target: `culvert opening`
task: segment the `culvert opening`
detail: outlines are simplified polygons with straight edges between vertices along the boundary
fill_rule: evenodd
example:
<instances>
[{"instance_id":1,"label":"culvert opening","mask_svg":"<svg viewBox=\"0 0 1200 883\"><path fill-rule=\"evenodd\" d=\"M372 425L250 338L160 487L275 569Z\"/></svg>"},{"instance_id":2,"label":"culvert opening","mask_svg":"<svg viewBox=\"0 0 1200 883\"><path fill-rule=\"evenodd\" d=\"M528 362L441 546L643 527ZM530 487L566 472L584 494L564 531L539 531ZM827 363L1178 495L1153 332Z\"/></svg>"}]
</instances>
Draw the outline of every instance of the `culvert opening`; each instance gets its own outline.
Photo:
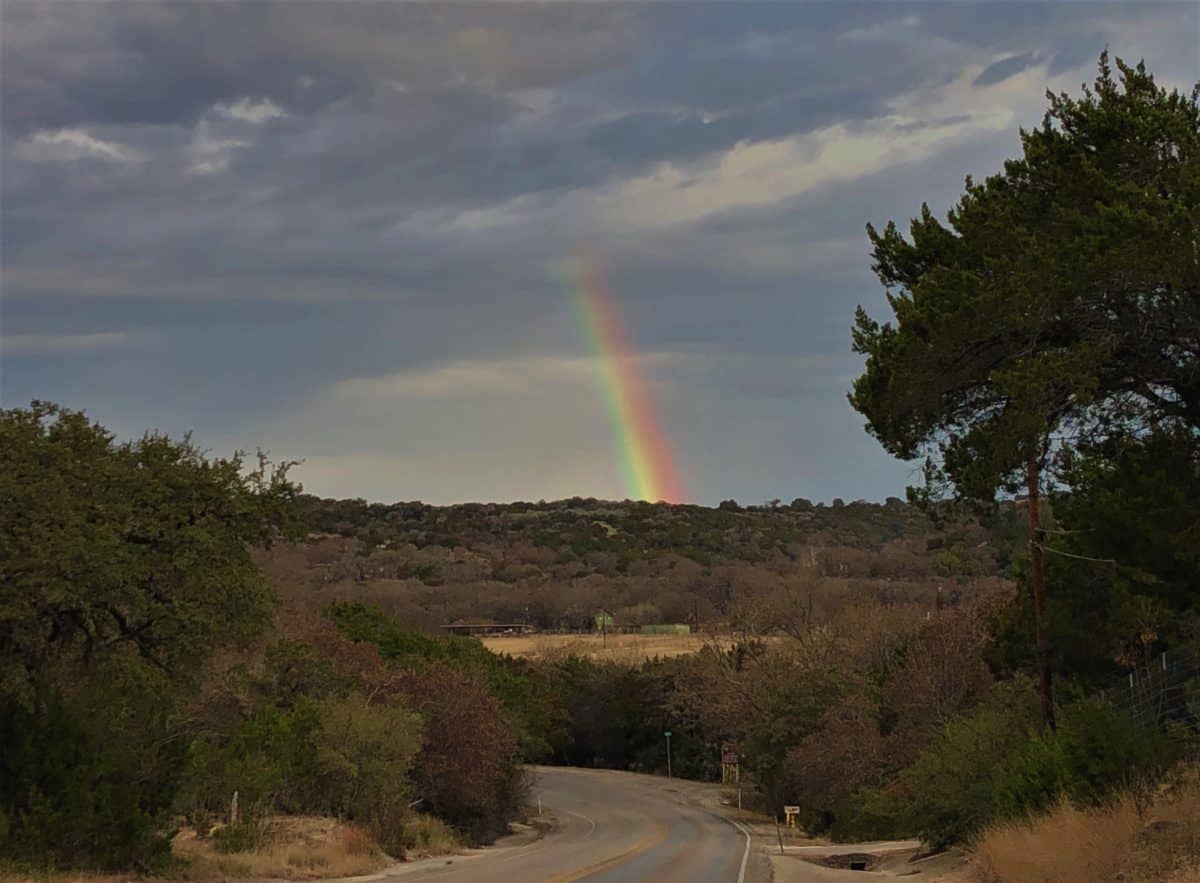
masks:
<instances>
[{"instance_id":1,"label":"culvert opening","mask_svg":"<svg viewBox=\"0 0 1200 883\"><path fill-rule=\"evenodd\" d=\"M869 871L877 861L877 857L869 854L845 854L828 856L824 861L824 865L838 869L856 871Z\"/></svg>"}]
</instances>

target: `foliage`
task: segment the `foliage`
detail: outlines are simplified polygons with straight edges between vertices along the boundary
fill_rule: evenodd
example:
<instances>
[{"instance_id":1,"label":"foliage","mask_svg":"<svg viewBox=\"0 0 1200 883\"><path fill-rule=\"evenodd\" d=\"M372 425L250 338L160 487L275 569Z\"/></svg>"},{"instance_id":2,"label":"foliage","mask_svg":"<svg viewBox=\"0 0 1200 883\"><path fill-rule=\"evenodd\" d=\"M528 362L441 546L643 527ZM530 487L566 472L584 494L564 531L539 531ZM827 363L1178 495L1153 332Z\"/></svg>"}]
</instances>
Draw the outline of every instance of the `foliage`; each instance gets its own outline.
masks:
<instances>
[{"instance_id":1,"label":"foliage","mask_svg":"<svg viewBox=\"0 0 1200 883\"><path fill-rule=\"evenodd\" d=\"M858 795L854 809L860 821L893 823L887 834L917 834L935 847L963 841L993 822L1020 818L1049 809L1065 798L1080 806L1097 806L1122 789L1131 789L1157 776L1178 756L1179 744L1165 735L1140 728L1122 712L1096 700L1078 700L1063 707L1057 730L1038 732L1032 691L1027 683L1017 681L1001 684L986 700L950 721L893 784L880 791L863 791Z\"/></svg>"},{"instance_id":2,"label":"foliage","mask_svg":"<svg viewBox=\"0 0 1200 883\"><path fill-rule=\"evenodd\" d=\"M943 225L926 207L911 226L911 243L890 222L882 233L870 228L877 273L886 288L896 324L878 324L860 308L854 326L854 349L867 357L866 372L855 382L850 402L868 418L869 428L890 452L909 459L923 450L932 453L931 474L942 474L964 497L991 500L997 488L1021 483L1025 462L1042 458L1059 428L1095 444L1165 420L1196 426L1200 411L1196 342L1200 325L1200 265L1195 254L1197 209L1200 205L1200 104L1178 93L1160 89L1142 65L1132 69L1118 60L1116 78L1103 55L1095 86L1078 99L1052 95L1043 125L1022 135L1023 154L980 185L968 180L964 194Z\"/></svg>"},{"instance_id":3,"label":"foliage","mask_svg":"<svg viewBox=\"0 0 1200 883\"><path fill-rule=\"evenodd\" d=\"M1137 441L1086 452L1070 461L1067 477L1071 490L1056 501L1056 514L1066 533L1055 539L1054 547L1085 559L1058 557L1052 563L1056 577L1073 589L1064 610L1051 609L1051 627L1064 636L1063 666L1089 675L1095 672L1095 640L1102 635L1109 657L1124 668L1142 663L1162 648L1196 640L1200 609L1195 580L1200 570L1200 435L1180 430L1161 430Z\"/></svg>"},{"instance_id":4,"label":"foliage","mask_svg":"<svg viewBox=\"0 0 1200 883\"><path fill-rule=\"evenodd\" d=\"M274 469L264 460L247 473L240 458L210 459L188 441L176 442L156 433L122 444L83 414L36 401L29 408L0 411L0 582L0 813L7 821L0 854L33 860L118 867L161 863L166 854L165 821L184 762L186 723L180 696L218 643L247 640L267 625L271 594L249 551L293 526L288 506L298 490L286 478L287 465Z\"/></svg>"},{"instance_id":5,"label":"foliage","mask_svg":"<svg viewBox=\"0 0 1200 883\"><path fill-rule=\"evenodd\" d=\"M980 705L950 721L883 795L882 803L885 813L898 820L901 828L919 836L934 847L940 847L967 837L999 814L997 777L1010 758L1026 746L1036 725L1037 712L1033 694L1026 682L1002 684Z\"/></svg>"},{"instance_id":6,"label":"foliage","mask_svg":"<svg viewBox=\"0 0 1200 883\"><path fill-rule=\"evenodd\" d=\"M249 852L259 847L265 842L266 830L263 821L257 817L248 820L221 826L212 837L218 851L225 853Z\"/></svg>"},{"instance_id":7,"label":"foliage","mask_svg":"<svg viewBox=\"0 0 1200 883\"><path fill-rule=\"evenodd\" d=\"M440 664L482 680L490 693L501 703L510 719L516 724L525 756L533 760L545 757L550 750L547 740L551 726L546 709L525 665L511 660L504 660L489 651L476 639L454 635L434 636L404 628L380 609L357 603L335 603L326 610L326 615L349 639L372 644L384 659L410 670L419 671Z\"/></svg>"},{"instance_id":8,"label":"foliage","mask_svg":"<svg viewBox=\"0 0 1200 883\"><path fill-rule=\"evenodd\" d=\"M1032 606L1044 725L1053 726L1051 640L1044 625L1045 546L1037 502L1046 468L1071 459L1072 453L1138 438L1155 427L1194 433L1200 430L1200 251L1200 87L1190 98L1158 87L1143 65L1133 68L1118 60L1116 78L1104 53L1095 85L1078 99L1053 95L1042 126L1022 134L1022 155L979 185L971 180L944 225L926 206L911 224L911 242L890 221L882 233L869 226L876 270L896 321L880 324L859 307L852 335L854 351L866 356L866 370L855 382L849 399L887 450L907 460L926 454L926 488L914 494L929 501L950 485L958 498L991 504L998 493L1024 486L1028 495Z\"/></svg>"},{"instance_id":9,"label":"foliage","mask_svg":"<svg viewBox=\"0 0 1200 883\"><path fill-rule=\"evenodd\" d=\"M34 864L47 862L110 868L133 867L160 870L169 862L169 843L163 832L178 764L178 752L170 739L169 694L151 692L162 683L127 683L126 678L141 680L146 671L116 671L112 664L104 668L112 681L98 680L91 691L43 696L39 710L7 698L0 706L0 793L6 825L0 828L0 855Z\"/></svg>"},{"instance_id":10,"label":"foliage","mask_svg":"<svg viewBox=\"0 0 1200 883\"><path fill-rule=\"evenodd\" d=\"M1096 806L1120 789L1132 789L1143 781L1156 778L1175 757L1178 745L1164 734L1139 727L1124 713L1100 701L1080 701L1065 707L1057 732L1035 736L1008 760L1002 773L996 777L997 815L1004 819L1044 810L1063 797L1069 798L1076 806Z\"/></svg>"},{"instance_id":11,"label":"foliage","mask_svg":"<svg viewBox=\"0 0 1200 883\"><path fill-rule=\"evenodd\" d=\"M993 683L982 657L991 640L985 627L991 612L1002 598L986 598L946 611L907 629L866 636L868 653L858 661L859 669L847 668L848 688L839 701L825 709L817 728L787 752L782 773L788 802L801 806L806 826L813 832L829 830L834 836L880 837L892 834L897 824L895 807L883 807L878 792L913 762L947 723L985 697Z\"/></svg>"},{"instance_id":12,"label":"foliage","mask_svg":"<svg viewBox=\"0 0 1200 883\"><path fill-rule=\"evenodd\" d=\"M423 808L467 833L475 842L487 842L506 831L508 820L522 807L526 796L526 784L520 764L516 734L502 713L498 702L476 677L437 664L419 673L409 673L401 679L401 690L424 721L424 739L414 759L413 782Z\"/></svg>"},{"instance_id":13,"label":"foliage","mask_svg":"<svg viewBox=\"0 0 1200 883\"><path fill-rule=\"evenodd\" d=\"M393 665L396 675L387 688L398 692L420 715L425 736L413 760L412 781L423 808L463 830L475 841L488 841L503 832L509 818L520 808L524 795L523 776L519 768L521 731L511 723L513 719L536 722L545 709L530 680L514 663L503 661L471 638L429 636L406 630L381 611L358 604L334 604L326 615L352 640L369 642Z\"/></svg>"},{"instance_id":14,"label":"foliage","mask_svg":"<svg viewBox=\"0 0 1200 883\"><path fill-rule=\"evenodd\" d=\"M344 698L327 700L322 710L321 727L315 738L317 776L313 786L322 793L325 814L369 821L380 833L398 830L406 811L409 794L408 772L421 743L422 724L417 716L402 705L381 702L371 703L365 695L353 694Z\"/></svg>"},{"instance_id":15,"label":"foliage","mask_svg":"<svg viewBox=\"0 0 1200 883\"><path fill-rule=\"evenodd\" d=\"M197 712L212 722L191 744L187 769L175 804L199 822L224 816L233 793L238 792L244 821L254 823L270 811L334 816L359 822L370 828L384 848L398 846L407 817L411 787L410 768L421 742L422 723L396 694L383 690L379 672L319 628L305 622L304 641L286 637L265 647L260 668L234 671L230 681L210 694ZM222 711L231 707L241 709L231 715Z\"/></svg>"},{"instance_id":16,"label":"foliage","mask_svg":"<svg viewBox=\"0 0 1200 883\"><path fill-rule=\"evenodd\" d=\"M37 402L28 409L0 410L0 495L6 500L0 536L0 687L33 702L41 678L54 666L87 666L98 658L116 653L135 652L149 665L179 674L205 658L217 642L251 637L267 623L270 595L248 547L266 541L291 523L286 509L297 488L286 480L287 464L274 470L265 460L247 474L240 458L209 459L194 445L151 433L134 442L117 443L112 434L80 413Z\"/></svg>"}]
</instances>

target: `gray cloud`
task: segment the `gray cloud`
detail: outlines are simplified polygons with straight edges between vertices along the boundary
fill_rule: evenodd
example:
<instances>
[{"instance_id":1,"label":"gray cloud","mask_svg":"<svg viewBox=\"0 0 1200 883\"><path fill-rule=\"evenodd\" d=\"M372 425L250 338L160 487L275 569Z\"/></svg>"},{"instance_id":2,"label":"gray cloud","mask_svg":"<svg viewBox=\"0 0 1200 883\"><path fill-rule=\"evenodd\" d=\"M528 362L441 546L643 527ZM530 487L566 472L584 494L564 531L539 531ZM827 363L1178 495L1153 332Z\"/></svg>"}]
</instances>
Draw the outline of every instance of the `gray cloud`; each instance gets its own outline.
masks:
<instances>
[{"instance_id":1,"label":"gray cloud","mask_svg":"<svg viewBox=\"0 0 1200 883\"><path fill-rule=\"evenodd\" d=\"M7 3L2 10L4 336L4 403L47 397L87 408L125 433L156 425L218 445L268 444L285 457L309 456L319 491L437 499L604 491L612 441L587 383L471 397L339 401L328 393L340 384L406 375L444 377L480 364L518 373L533 360L580 358L584 347L556 261L580 247L598 256L639 351L679 357L650 371L696 499L896 494L908 471L879 452L843 399L856 363L847 352L847 325L855 304L883 304L867 262L863 224L950 206L965 174L986 175L1017 149L1016 129L1041 117L1044 87L1076 88L1102 47L1143 55L1172 82L1195 78L1196 9L1175 4L723 4Z\"/></svg>"},{"instance_id":2,"label":"gray cloud","mask_svg":"<svg viewBox=\"0 0 1200 883\"><path fill-rule=\"evenodd\" d=\"M985 86L997 84L1029 68L1037 62L1037 57L1032 51L1018 55L1007 56L993 63L977 76L972 83L976 86Z\"/></svg>"}]
</instances>

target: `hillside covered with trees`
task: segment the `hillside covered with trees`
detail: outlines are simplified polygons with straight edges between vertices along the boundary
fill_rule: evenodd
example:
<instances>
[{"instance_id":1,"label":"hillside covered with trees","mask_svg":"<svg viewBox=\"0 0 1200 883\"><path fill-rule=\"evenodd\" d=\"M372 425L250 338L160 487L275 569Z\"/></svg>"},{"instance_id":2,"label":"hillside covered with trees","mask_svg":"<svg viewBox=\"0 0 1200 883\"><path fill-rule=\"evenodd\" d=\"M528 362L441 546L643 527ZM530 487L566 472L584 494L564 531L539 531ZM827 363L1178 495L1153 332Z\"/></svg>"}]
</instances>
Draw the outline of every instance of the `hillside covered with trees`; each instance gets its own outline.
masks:
<instances>
[{"instance_id":1,"label":"hillside covered with trees","mask_svg":"<svg viewBox=\"0 0 1200 883\"><path fill-rule=\"evenodd\" d=\"M798 499L789 505L707 507L575 499L546 503L478 504L438 507L419 503L375 504L304 497L300 502L313 532L302 546L275 546L263 562L291 603L319 608L333 599L373 603L414 627L429 629L458 621L519 623L546 630L589 630L599 608L611 612L619 629L658 623L686 623L701 631L743 630L761 635L795 628L803 616L844 598L860 596L933 606L939 584L953 600L971 594L974 583L1001 577L1010 566L1021 528L1010 504L987 515L934 523L918 509L899 500L826 505Z\"/></svg>"}]
</instances>

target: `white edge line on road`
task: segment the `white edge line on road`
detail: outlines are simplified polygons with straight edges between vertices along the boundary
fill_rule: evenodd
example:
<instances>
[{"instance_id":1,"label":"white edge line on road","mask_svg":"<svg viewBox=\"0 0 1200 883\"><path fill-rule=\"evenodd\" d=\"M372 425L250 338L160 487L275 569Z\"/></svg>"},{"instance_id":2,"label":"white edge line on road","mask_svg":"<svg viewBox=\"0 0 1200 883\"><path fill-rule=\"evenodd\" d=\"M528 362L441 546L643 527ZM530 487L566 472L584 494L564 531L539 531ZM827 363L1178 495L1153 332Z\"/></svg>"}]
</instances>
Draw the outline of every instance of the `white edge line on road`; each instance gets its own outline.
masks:
<instances>
[{"instance_id":1,"label":"white edge line on road","mask_svg":"<svg viewBox=\"0 0 1200 883\"><path fill-rule=\"evenodd\" d=\"M571 811L564 811L569 815L582 819L590 824L590 828L588 833L585 837L591 836L596 829L596 823L594 820L583 814Z\"/></svg>"},{"instance_id":2,"label":"white edge line on road","mask_svg":"<svg viewBox=\"0 0 1200 883\"><path fill-rule=\"evenodd\" d=\"M741 862L737 879L737 883L744 883L748 860L752 844L750 832L740 823L731 819L725 819L728 821L744 834L746 838L746 845Z\"/></svg>"}]
</instances>

